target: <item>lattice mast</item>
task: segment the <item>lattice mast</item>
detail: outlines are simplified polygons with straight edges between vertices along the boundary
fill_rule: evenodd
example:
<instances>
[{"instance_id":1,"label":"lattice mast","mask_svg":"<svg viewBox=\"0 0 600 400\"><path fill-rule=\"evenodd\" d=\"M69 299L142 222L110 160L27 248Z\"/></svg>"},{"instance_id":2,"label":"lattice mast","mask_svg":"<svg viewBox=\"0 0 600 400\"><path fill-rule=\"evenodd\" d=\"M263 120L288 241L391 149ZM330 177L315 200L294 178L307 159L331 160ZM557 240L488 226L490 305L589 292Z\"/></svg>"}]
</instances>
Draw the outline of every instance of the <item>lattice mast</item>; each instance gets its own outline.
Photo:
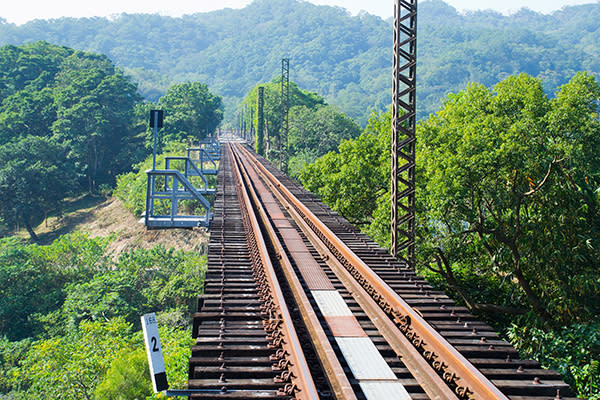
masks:
<instances>
[{"instance_id":1,"label":"lattice mast","mask_svg":"<svg viewBox=\"0 0 600 400\"><path fill-rule=\"evenodd\" d=\"M289 120L289 110L290 106L289 89L289 58L283 58L282 61L281 88L281 126L279 142L280 164L280 168L282 172L287 173L288 163L288 142Z\"/></svg>"},{"instance_id":2,"label":"lattice mast","mask_svg":"<svg viewBox=\"0 0 600 400\"><path fill-rule=\"evenodd\" d=\"M414 269L415 263L415 154L416 132L416 73L417 51L417 0L395 0L394 25L393 97L392 169L391 186L391 253Z\"/></svg>"},{"instance_id":3,"label":"lattice mast","mask_svg":"<svg viewBox=\"0 0 600 400\"><path fill-rule=\"evenodd\" d=\"M263 110L264 106L264 87L260 86L258 89L257 119L257 129L256 150L259 155L263 156L265 155L264 148L264 114Z\"/></svg>"}]
</instances>

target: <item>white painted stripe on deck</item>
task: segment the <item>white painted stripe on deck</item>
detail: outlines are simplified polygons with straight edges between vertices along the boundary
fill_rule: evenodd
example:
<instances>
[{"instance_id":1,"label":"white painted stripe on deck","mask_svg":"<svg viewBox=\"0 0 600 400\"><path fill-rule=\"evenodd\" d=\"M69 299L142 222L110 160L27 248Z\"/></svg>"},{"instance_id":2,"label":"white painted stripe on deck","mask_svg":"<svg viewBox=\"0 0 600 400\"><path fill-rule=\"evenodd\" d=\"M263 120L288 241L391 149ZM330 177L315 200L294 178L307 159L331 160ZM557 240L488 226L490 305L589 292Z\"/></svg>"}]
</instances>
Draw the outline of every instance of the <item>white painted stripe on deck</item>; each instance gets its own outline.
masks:
<instances>
[{"instance_id":1,"label":"white painted stripe on deck","mask_svg":"<svg viewBox=\"0 0 600 400\"><path fill-rule=\"evenodd\" d=\"M386 380L382 381L372 380L363 380L359 382L360 386L367 399L372 400L410 400L411 398L409 394L404 387L399 381L392 381Z\"/></svg>"},{"instance_id":2,"label":"white painted stripe on deck","mask_svg":"<svg viewBox=\"0 0 600 400\"><path fill-rule=\"evenodd\" d=\"M311 292L322 314L327 317L347 316L351 316L353 315L341 295L336 290L313 290Z\"/></svg>"},{"instance_id":3,"label":"white painted stripe on deck","mask_svg":"<svg viewBox=\"0 0 600 400\"><path fill-rule=\"evenodd\" d=\"M354 338L336 337L335 339L344 357L356 379L361 380L367 379L370 380L397 380L397 378L392 370L383 358L370 338L366 337L362 338Z\"/></svg>"}]
</instances>

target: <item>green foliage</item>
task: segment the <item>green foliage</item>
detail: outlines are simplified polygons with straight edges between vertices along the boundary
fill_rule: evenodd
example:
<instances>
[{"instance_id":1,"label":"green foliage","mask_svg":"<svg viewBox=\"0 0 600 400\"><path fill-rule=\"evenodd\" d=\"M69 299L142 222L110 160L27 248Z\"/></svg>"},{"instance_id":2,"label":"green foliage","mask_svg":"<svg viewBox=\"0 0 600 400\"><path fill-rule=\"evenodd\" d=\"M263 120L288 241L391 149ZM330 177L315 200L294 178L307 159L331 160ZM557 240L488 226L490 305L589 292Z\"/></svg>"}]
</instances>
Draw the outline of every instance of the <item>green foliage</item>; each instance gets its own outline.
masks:
<instances>
[{"instance_id":1,"label":"green foliage","mask_svg":"<svg viewBox=\"0 0 600 400\"><path fill-rule=\"evenodd\" d=\"M513 325L508 329L508 335L512 342L524 356L536 358L544 367L557 370L576 390L579 397L591 400L600 400L600 322L588 324L577 324L553 330L545 330L536 327Z\"/></svg>"},{"instance_id":2,"label":"green foliage","mask_svg":"<svg viewBox=\"0 0 600 400\"><path fill-rule=\"evenodd\" d=\"M134 337L135 348L130 348L123 351L114 358L104 378L96 387L94 394L96 400L111 400L158 399L164 397L152 393L152 387L149 374L147 358L143 346L143 338L137 333ZM166 369L170 388L184 388L187 384L187 368L189 359L191 355L191 346L195 343L189 331L161 326L159 329Z\"/></svg>"},{"instance_id":3,"label":"green foliage","mask_svg":"<svg viewBox=\"0 0 600 400\"><path fill-rule=\"evenodd\" d=\"M599 156L584 147L596 148L600 130L596 101L600 93L594 78L587 74L578 74L557 93L557 97L550 102L544 94L541 82L525 75L510 77L496 85L493 92L480 85L471 85L464 91L450 97L441 111L422 125L419 131L418 165L421 186L419 192L421 252L424 264L451 279L453 265L481 265L481 271L517 282L526 302L544 319L567 322L587 320L598 312L600 288L596 268L598 258L599 230L596 198L586 195L585 187L592 192L600 186Z\"/></svg>"},{"instance_id":4,"label":"green foliage","mask_svg":"<svg viewBox=\"0 0 600 400\"><path fill-rule=\"evenodd\" d=\"M84 320L99 321L121 316L130 322L142 314L142 308L144 304L145 298L139 291L135 284L135 277L127 271L115 270L96 275L90 282L81 282L70 285L67 289L67 297L63 305L62 314L69 317L68 323L72 326L78 326L80 322Z\"/></svg>"},{"instance_id":5,"label":"green foliage","mask_svg":"<svg viewBox=\"0 0 600 400\"><path fill-rule=\"evenodd\" d=\"M53 140L42 137L29 136L15 143L10 143L0 146L0 216L6 225L15 226L20 223L25 225L33 240L37 240L31 225L51 210L59 208L63 198L74 189L76 177L75 172L71 164L63 164L67 153L67 148Z\"/></svg>"},{"instance_id":6,"label":"green foliage","mask_svg":"<svg viewBox=\"0 0 600 400\"><path fill-rule=\"evenodd\" d=\"M172 85L166 94L159 99L158 106L165 111L164 126L160 133L160 149L169 141L177 141L181 142L187 139L201 140L209 134L213 134L223 118L223 107L221 97L215 95L210 92L207 85L197 82ZM151 147L153 138L150 134L148 141Z\"/></svg>"},{"instance_id":7,"label":"green foliage","mask_svg":"<svg viewBox=\"0 0 600 400\"><path fill-rule=\"evenodd\" d=\"M38 341L30 346L25 356L20 353L20 365L9 369L10 386L16 394L20 393L30 399L56 398L77 400L87 398L112 400L119 399L158 399L157 395L153 395L141 331L133 332L132 327L121 318L114 318L105 321L83 322L75 329L62 336ZM183 387L187 382L187 365L194 340L189 331L165 326L160 326L159 331L161 339L166 370L169 377L171 387ZM18 343L11 348L18 349Z\"/></svg>"},{"instance_id":8,"label":"green foliage","mask_svg":"<svg viewBox=\"0 0 600 400\"><path fill-rule=\"evenodd\" d=\"M144 161L134 166L132 172L125 173L118 176L116 187L112 194L122 200L124 205L136 216L141 216L146 209L146 191L148 179L146 171L152 169L153 161L153 155L149 155ZM157 168L163 168L165 165L165 158L169 156L184 156L187 146L181 142L172 141L167 143L166 148L163 154L157 154L156 163ZM155 205L156 212L168 212L166 207L171 205L165 201L163 205Z\"/></svg>"},{"instance_id":9,"label":"green foliage","mask_svg":"<svg viewBox=\"0 0 600 400\"><path fill-rule=\"evenodd\" d=\"M279 136L281 128L281 76L274 78L271 82L259 84L250 90L242 103L242 107L246 110L244 116L247 126L254 126L258 136L258 87L264 87L263 107L264 139L263 148L269 149L269 153L266 158L272 159L279 158ZM324 99L315 93L313 93L300 89L296 83L290 81L289 86L289 104L291 108L297 106L302 106L312 109L325 104Z\"/></svg>"},{"instance_id":10,"label":"green foliage","mask_svg":"<svg viewBox=\"0 0 600 400\"><path fill-rule=\"evenodd\" d=\"M61 318L47 323L54 322L56 331L68 331L83 321L101 321L116 317L121 317L136 328L140 327L139 316L155 310L180 310L188 316L193 310L195 296L202 292L206 259L195 253L185 253L159 245L149 250L140 249L120 254L119 258L110 269L96 275L88 281L71 283L66 289L67 295L60 312Z\"/></svg>"},{"instance_id":11,"label":"green foliage","mask_svg":"<svg viewBox=\"0 0 600 400\"><path fill-rule=\"evenodd\" d=\"M43 40L106 54L136 79L145 98L155 101L175 82L203 81L224 99L229 114L226 119L232 124L235 119L233 113L243 96L258 82L263 82L280 73L282 55L291 55L291 78L302 87L322 94L327 100L364 125L372 111L385 111L390 104L393 33L390 21L364 13L354 16L339 7L317 6L309 2L282 0L258 0L239 10L229 9L174 18L155 15L123 14L115 18L65 18L49 21L33 21L22 25L0 24L0 43L22 44L34 40ZM600 52L597 39L600 4L589 4L567 8L549 15L524 10L510 16L488 11L463 14L440 0L424 1L419 7L418 103L420 116L425 117L437 110L448 92L458 92L470 82L481 82L489 88L511 75L523 72L542 79L547 93L551 93L579 70L587 70L595 74L600 72ZM33 59L22 71L21 80L40 68ZM10 52L1 58L7 66L16 59Z\"/></svg>"},{"instance_id":12,"label":"green foliage","mask_svg":"<svg viewBox=\"0 0 600 400\"><path fill-rule=\"evenodd\" d=\"M106 269L107 260L104 256L104 249L109 240L103 239L90 239L79 233L63 237L49 246L23 245L13 238L0 239L0 311L0 333L11 340L18 340L40 334L44 329L37 316L50 313L62 304L67 295L67 284L75 282L85 282L97 273Z\"/></svg>"},{"instance_id":13,"label":"green foliage","mask_svg":"<svg viewBox=\"0 0 600 400\"><path fill-rule=\"evenodd\" d=\"M4 147L11 143L29 148L28 160L32 166L45 150L56 153L52 166L65 175L55 185L58 192L79 191L85 188L94 192L98 184L112 184L116 175L126 169L140 158L139 141L134 128L134 108L141 99L134 84L104 56L51 45L44 42L37 42L20 47L6 46L0 48L0 57L6 62L0 63L0 133L0 144ZM32 143L33 139L51 141L47 143ZM45 188L39 186L38 193ZM74 181L75 172L79 179Z\"/></svg>"},{"instance_id":14,"label":"green foliage","mask_svg":"<svg viewBox=\"0 0 600 400\"><path fill-rule=\"evenodd\" d=\"M15 377L18 376L18 367L27 354L28 350L31 345L31 340L27 339L20 341L11 342L5 337L0 337L0 366L2 366L0 369L0 398L2 398L1 393L8 393L13 387Z\"/></svg>"},{"instance_id":15,"label":"green foliage","mask_svg":"<svg viewBox=\"0 0 600 400\"><path fill-rule=\"evenodd\" d=\"M39 341L30 348L27 358L23 362L17 379L20 387L25 389L28 398L33 399L62 398L60 399L78 400L92 397L98 378L105 375L113 358L122 351L133 346L130 331L132 327L121 319L114 319L104 322L82 322L75 331L65 336Z\"/></svg>"},{"instance_id":16,"label":"green foliage","mask_svg":"<svg viewBox=\"0 0 600 400\"><path fill-rule=\"evenodd\" d=\"M355 121L338 111L335 107L327 105L318 105L312 108L305 106L295 106L290 109L289 114L288 150L290 157L290 167L287 173L293 177L298 176L299 172L304 165L313 162L319 157L329 152L336 150L341 141L355 138L360 135L361 128Z\"/></svg>"},{"instance_id":17,"label":"green foliage","mask_svg":"<svg viewBox=\"0 0 600 400\"><path fill-rule=\"evenodd\" d=\"M143 400L152 395L152 388L149 379L147 356L142 346L134 351L128 349L117 355L115 359L112 361L103 381L96 388L94 394L95 399L100 400Z\"/></svg>"},{"instance_id":18,"label":"green foliage","mask_svg":"<svg viewBox=\"0 0 600 400\"><path fill-rule=\"evenodd\" d=\"M339 147L339 152L331 152L316 160L314 164L307 165L300 173L299 177L303 185L310 191L316 194L333 209L339 212L355 224L365 227L371 222L373 213L378 206L378 198L388 191L389 179L388 167L390 137L391 113L379 115L372 115L369 124L363 133L356 139L343 141Z\"/></svg>"},{"instance_id":19,"label":"green foliage","mask_svg":"<svg viewBox=\"0 0 600 400\"><path fill-rule=\"evenodd\" d=\"M134 215L139 217L146 209L146 191L148 179L146 172L148 169L152 169L153 157L151 154L144 162L134 166L134 171L122 174L117 177L117 182L116 187L113 193L116 197L123 201L124 206L131 211ZM164 165L164 155L157 155L156 165Z\"/></svg>"},{"instance_id":20,"label":"green foliage","mask_svg":"<svg viewBox=\"0 0 600 400\"><path fill-rule=\"evenodd\" d=\"M204 275L206 264L206 257L192 252L175 251L174 249L167 249L159 245L148 251L138 250L120 254L117 267L135 277L136 288L145 298L145 306L152 309L182 308L191 313L195 304L192 300L203 290Z\"/></svg>"},{"instance_id":21,"label":"green foliage","mask_svg":"<svg viewBox=\"0 0 600 400\"><path fill-rule=\"evenodd\" d=\"M138 250L122 253L117 260L106 254L106 247L113 238L89 238L82 233L63 236L49 246L26 245L13 238L0 239L0 375L0 398L15 399L45 399L49 398L76 399L88 398L111 399L150 395L151 389L140 329L140 315L149 312L157 312L167 371L172 387L183 387L187 380L187 365L193 340L188 328L188 318L196 295L202 292L206 259L196 253L186 253L158 246L149 250Z\"/></svg>"}]
</instances>

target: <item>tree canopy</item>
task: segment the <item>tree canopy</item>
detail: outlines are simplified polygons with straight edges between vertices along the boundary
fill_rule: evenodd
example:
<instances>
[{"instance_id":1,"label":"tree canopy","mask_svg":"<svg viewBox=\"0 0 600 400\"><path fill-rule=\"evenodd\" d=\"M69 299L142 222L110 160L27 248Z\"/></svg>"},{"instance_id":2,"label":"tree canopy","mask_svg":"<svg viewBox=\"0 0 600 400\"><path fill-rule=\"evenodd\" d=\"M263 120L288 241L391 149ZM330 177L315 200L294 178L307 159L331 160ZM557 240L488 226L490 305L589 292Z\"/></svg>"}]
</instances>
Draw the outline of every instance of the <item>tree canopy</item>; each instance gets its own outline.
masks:
<instances>
[{"instance_id":1,"label":"tree canopy","mask_svg":"<svg viewBox=\"0 0 600 400\"><path fill-rule=\"evenodd\" d=\"M333 106L328 105L322 97L317 94L299 88L295 82L290 82L290 106L288 119L289 123L288 140L289 173L292 177L296 177L303 166L308 163L312 163L315 159L336 148L342 140L354 138L360 134L360 126L353 120ZM257 103L259 86L264 87L264 105L263 110L265 129L264 147L268 150L266 156L272 160L279 160L279 138L281 127L281 77L276 77L270 82L258 85L250 91L244 100L238 112L243 114L246 126L253 125L258 131L258 120Z\"/></svg>"},{"instance_id":2,"label":"tree canopy","mask_svg":"<svg viewBox=\"0 0 600 400\"><path fill-rule=\"evenodd\" d=\"M187 365L193 340L185 316L190 312L203 281L206 258L195 252L186 253L158 246L148 250L123 251L116 260L107 248L113 238L92 238L80 233L62 236L49 246L27 245L14 238L0 238L0 377L0 397L15 399L120 399L125 394L139 398L159 399L152 392L143 345L139 316L147 312L157 312L169 378L176 385L183 385L187 380Z\"/></svg>"},{"instance_id":3,"label":"tree canopy","mask_svg":"<svg viewBox=\"0 0 600 400\"><path fill-rule=\"evenodd\" d=\"M600 125L597 102L600 97L600 87L590 74L579 73L567 84L562 86L553 100L548 100L543 91L541 82L526 75L509 77L489 91L480 85L472 85L459 94L451 96L437 116L425 122L420 129L418 162L422 185L419 191L422 215L427 217L421 223L425 262L430 256L436 271L449 276L451 266L474 256L493 273L516 279L531 308L547 319L568 322L588 319L598 313L600 287L597 280L598 249L600 245L597 190L600 186L600 155L594 150L600 143Z\"/></svg>"},{"instance_id":4,"label":"tree canopy","mask_svg":"<svg viewBox=\"0 0 600 400\"><path fill-rule=\"evenodd\" d=\"M200 140L214 133L217 127L222 121L224 112L221 98L211 93L207 85L195 81L173 85L163 97L159 99L158 106L165 111L164 127L161 133L161 143L163 144L169 141L182 141L187 138Z\"/></svg>"},{"instance_id":5,"label":"tree canopy","mask_svg":"<svg viewBox=\"0 0 600 400\"><path fill-rule=\"evenodd\" d=\"M600 387L596 368L599 352L600 275L598 271L600 236L598 212L600 204L600 156L597 151L600 144L599 86L593 75L578 72L549 99L540 80L525 74L508 77L490 89L480 84L472 84L458 93L449 95L442 109L417 126L417 269L432 281L455 295L474 312L487 313L520 349L537 358L547 367L560 369L584 397L598 396ZM359 138L342 142L337 152L330 152L306 167L299 176L305 186L384 246L389 246L391 113L372 115L367 127Z\"/></svg>"},{"instance_id":6,"label":"tree canopy","mask_svg":"<svg viewBox=\"0 0 600 400\"><path fill-rule=\"evenodd\" d=\"M135 138L137 132L133 130L134 107L141 99L135 86L112 63L106 56L82 52L41 42L20 47L6 46L0 48L0 58L4 61L0 67L0 86L2 93L0 108L0 145L21 140L29 136L34 136L50 138L67 147L69 161L80 178L80 184L93 192L98 184L112 183L116 175L138 160L132 158L139 143Z\"/></svg>"},{"instance_id":7,"label":"tree canopy","mask_svg":"<svg viewBox=\"0 0 600 400\"><path fill-rule=\"evenodd\" d=\"M0 146L0 217L6 225L12 225L23 224L33 239L38 240L31 226L36 219L43 217L45 212L57 208L62 200L67 194L72 193L76 184L76 176L73 165L65 162L67 154L67 147L45 137L29 136L19 141Z\"/></svg>"},{"instance_id":8,"label":"tree canopy","mask_svg":"<svg viewBox=\"0 0 600 400\"><path fill-rule=\"evenodd\" d=\"M83 52L42 42L37 42L18 47L9 45L0 47L0 182L1 188L0 221L7 227L25 226L35 241L34 227L47 212L60 212L61 201L67 196L87 191L93 193L101 186L113 186L118 175L130 170L131 166L143 160L151 147L152 139L148 140L148 110L157 106L143 102L135 84L104 55ZM157 105L165 110L165 128L161 135L161 143L186 138L200 139L217 128L223 117L222 98L211 93L205 84L190 82L173 86Z\"/></svg>"},{"instance_id":9,"label":"tree canopy","mask_svg":"<svg viewBox=\"0 0 600 400\"><path fill-rule=\"evenodd\" d=\"M505 305L525 307L550 320L566 323L588 320L598 313L599 293L597 266L600 241L599 218L600 156L595 150L600 143L600 122L598 116L599 85L589 73L578 73L550 99L544 94L541 81L525 74L509 77L490 90L479 84L473 84L457 94L450 95L441 111L418 126L417 167L418 247L421 264L440 274L452 285L459 286L454 270L473 269L480 274L516 283L518 288L512 298L503 299ZM365 131L358 139L341 143L338 152L329 153L304 169L299 176L304 185L353 222L361 226L383 245L389 245L389 142L391 127L389 114L372 117ZM475 309L476 302L463 292L464 300Z\"/></svg>"},{"instance_id":10,"label":"tree canopy","mask_svg":"<svg viewBox=\"0 0 600 400\"><path fill-rule=\"evenodd\" d=\"M291 78L302 87L319 93L362 125L366 124L371 111L384 111L390 104L393 30L390 21L365 13L353 16L340 7L320 6L301 0L256 0L243 9L227 9L175 18L156 15L126 14L111 18L62 18L49 21L37 20L22 25L0 24L0 43L18 45L34 40L41 40L106 54L135 78L145 98L155 101L174 83L198 81L207 83L214 92L222 96L228 111L227 121L233 123L235 108L257 82L264 82L279 73L281 57L290 56ZM480 82L489 88L511 75L523 72L542 79L545 90L549 95L580 69L600 74L600 50L597 39L600 4L590 4L568 7L548 15L524 9L508 17L492 11L462 13L440 0L429 0L419 4L418 111L421 118L437 111L448 92L458 92L470 82Z\"/></svg>"}]
</instances>

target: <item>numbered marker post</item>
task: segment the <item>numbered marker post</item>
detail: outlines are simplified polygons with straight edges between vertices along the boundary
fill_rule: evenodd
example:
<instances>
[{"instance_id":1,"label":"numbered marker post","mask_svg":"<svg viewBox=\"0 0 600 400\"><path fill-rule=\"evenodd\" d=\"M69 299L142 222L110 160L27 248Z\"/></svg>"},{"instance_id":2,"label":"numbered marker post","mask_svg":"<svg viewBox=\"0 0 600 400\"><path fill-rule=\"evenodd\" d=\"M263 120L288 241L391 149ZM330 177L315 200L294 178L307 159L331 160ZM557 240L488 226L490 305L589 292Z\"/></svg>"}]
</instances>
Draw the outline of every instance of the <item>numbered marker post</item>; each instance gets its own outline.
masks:
<instances>
[{"instance_id":1,"label":"numbered marker post","mask_svg":"<svg viewBox=\"0 0 600 400\"><path fill-rule=\"evenodd\" d=\"M155 393L167 390L168 389L168 385L162 350L155 313L149 313L141 317L142 326L150 372L153 386Z\"/></svg>"}]
</instances>

